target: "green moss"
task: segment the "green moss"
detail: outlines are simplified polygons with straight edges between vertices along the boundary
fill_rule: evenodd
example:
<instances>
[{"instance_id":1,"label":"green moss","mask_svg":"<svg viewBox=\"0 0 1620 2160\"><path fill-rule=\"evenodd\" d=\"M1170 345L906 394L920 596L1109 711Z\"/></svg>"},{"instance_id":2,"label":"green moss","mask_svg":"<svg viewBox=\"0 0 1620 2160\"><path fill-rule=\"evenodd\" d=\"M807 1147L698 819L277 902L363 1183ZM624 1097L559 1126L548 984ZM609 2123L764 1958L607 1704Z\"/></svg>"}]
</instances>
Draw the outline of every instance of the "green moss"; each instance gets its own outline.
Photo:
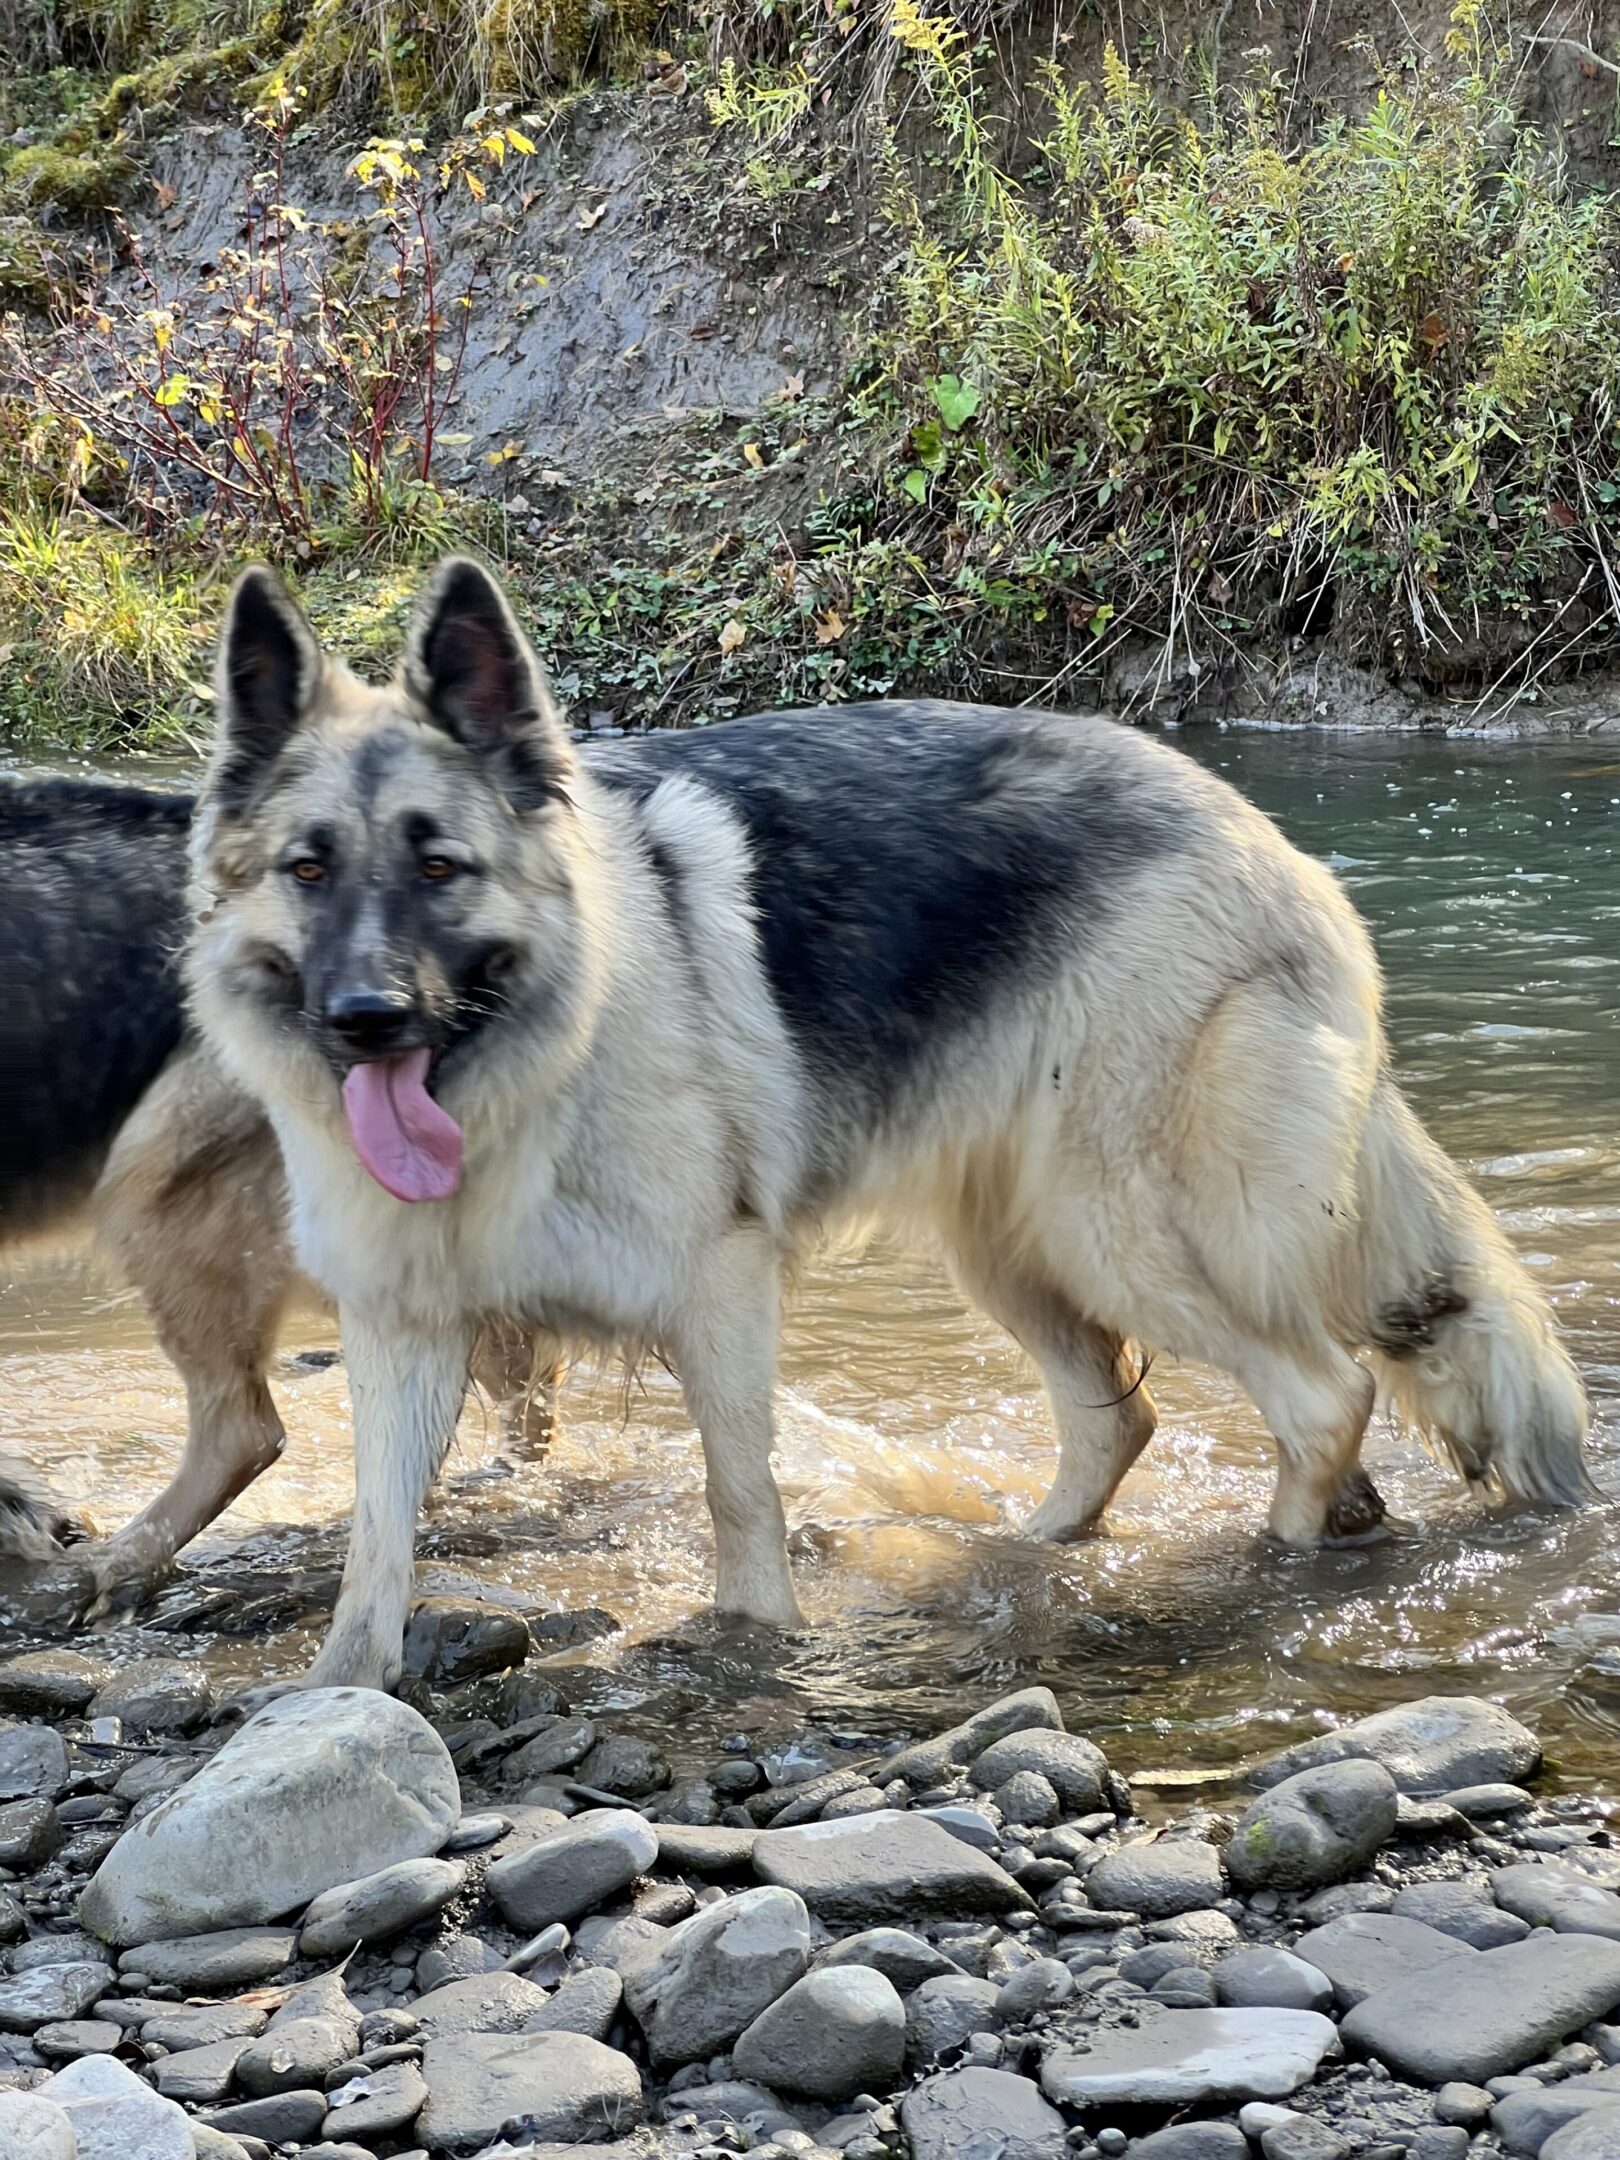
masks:
<instances>
[{"instance_id":1,"label":"green moss","mask_svg":"<svg viewBox=\"0 0 1620 2160\"><path fill-rule=\"evenodd\" d=\"M26 146L11 152L0 171L0 209L13 211L49 207L83 212L116 202L137 168L120 142L116 140L76 151L52 142Z\"/></svg>"}]
</instances>

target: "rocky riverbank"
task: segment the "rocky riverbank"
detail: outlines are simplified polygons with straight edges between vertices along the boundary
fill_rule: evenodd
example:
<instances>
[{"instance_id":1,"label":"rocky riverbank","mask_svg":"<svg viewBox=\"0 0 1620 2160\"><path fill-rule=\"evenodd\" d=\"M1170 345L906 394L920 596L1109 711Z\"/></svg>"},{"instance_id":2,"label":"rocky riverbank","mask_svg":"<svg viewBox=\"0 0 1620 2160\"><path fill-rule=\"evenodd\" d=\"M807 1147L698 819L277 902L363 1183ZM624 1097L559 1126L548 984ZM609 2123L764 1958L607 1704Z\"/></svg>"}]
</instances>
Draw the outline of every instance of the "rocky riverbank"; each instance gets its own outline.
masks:
<instances>
[{"instance_id":1,"label":"rocky riverbank","mask_svg":"<svg viewBox=\"0 0 1620 2160\"><path fill-rule=\"evenodd\" d=\"M5 2160L395 2160L404 2155L676 2154L883 2160L1459 2160L1470 2152L1620 2160L1620 1866L1602 1803L1536 1799L1537 1738L1496 1705L1435 1697L1324 1734L1258 1768L1246 1797L1149 1826L1097 1746L1067 1731L1052 1693L1026 1688L934 1738L846 1756L815 1735L756 1756L741 1739L701 1774L675 1778L657 1747L572 1714L542 1673L514 1668L410 1705L346 1689L284 1697L239 1726L220 1725L196 1664L150 1662L116 1671L58 1651L0 1664L0 2155Z\"/></svg>"}]
</instances>

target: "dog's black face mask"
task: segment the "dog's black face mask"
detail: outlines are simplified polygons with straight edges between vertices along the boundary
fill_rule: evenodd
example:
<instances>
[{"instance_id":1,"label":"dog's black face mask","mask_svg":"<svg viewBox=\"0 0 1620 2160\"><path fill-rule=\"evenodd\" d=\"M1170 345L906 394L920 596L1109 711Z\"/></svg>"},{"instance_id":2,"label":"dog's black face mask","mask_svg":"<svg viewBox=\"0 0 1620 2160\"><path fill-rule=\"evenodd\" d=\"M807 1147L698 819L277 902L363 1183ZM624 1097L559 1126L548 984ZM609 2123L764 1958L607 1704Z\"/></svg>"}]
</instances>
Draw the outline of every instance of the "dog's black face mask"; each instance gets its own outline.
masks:
<instances>
[{"instance_id":1,"label":"dog's black face mask","mask_svg":"<svg viewBox=\"0 0 1620 2160\"><path fill-rule=\"evenodd\" d=\"M220 661L222 732L205 808L212 866L240 930L236 987L322 1059L340 1098L358 1159L388 1190L404 1200L445 1199L460 1181L461 1134L438 1092L485 1034L509 1016L513 985L533 974L544 948L545 915L567 891L566 866L547 841L568 814L569 749L550 709L537 664L495 585L469 562L445 566L423 598L397 684L378 693L323 660L287 595L261 572L237 588Z\"/></svg>"}]
</instances>

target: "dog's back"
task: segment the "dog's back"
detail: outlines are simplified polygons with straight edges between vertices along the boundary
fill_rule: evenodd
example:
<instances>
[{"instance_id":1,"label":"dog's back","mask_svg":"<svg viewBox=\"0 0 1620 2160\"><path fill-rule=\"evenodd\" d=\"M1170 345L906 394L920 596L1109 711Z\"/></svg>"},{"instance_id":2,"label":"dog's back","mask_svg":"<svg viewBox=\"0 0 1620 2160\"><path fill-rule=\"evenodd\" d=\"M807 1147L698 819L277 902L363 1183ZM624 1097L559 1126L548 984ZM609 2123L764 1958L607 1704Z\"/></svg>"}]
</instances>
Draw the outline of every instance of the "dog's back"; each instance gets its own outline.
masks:
<instances>
[{"instance_id":1,"label":"dog's back","mask_svg":"<svg viewBox=\"0 0 1620 2160\"><path fill-rule=\"evenodd\" d=\"M0 905L0 1245L45 1227L88 1194L121 1124L173 1051L181 1033L181 993L175 958L185 925L186 848L192 805L187 796L71 779L47 779L0 784L0 858L7 879Z\"/></svg>"}]
</instances>

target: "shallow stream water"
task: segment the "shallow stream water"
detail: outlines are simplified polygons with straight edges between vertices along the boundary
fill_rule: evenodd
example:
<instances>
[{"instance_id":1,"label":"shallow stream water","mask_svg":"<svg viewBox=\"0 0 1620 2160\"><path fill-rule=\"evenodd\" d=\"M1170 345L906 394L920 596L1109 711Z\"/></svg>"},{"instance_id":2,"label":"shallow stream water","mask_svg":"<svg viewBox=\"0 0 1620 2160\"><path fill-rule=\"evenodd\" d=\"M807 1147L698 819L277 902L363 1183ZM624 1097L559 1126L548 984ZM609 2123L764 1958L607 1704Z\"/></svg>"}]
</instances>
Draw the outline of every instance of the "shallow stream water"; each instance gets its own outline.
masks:
<instances>
[{"instance_id":1,"label":"shallow stream water","mask_svg":"<svg viewBox=\"0 0 1620 2160\"><path fill-rule=\"evenodd\" d=\"M1308 1556L1281 1554L1261 1538L1272 1479L1271 1446L1249 1404L1218 1376L1161 1360L1153 1375L1161 1426L1099 1539L1059 1551L1020 1538L1053 1468L1047 1415L1032 1369L926 1262L877 1254L810 1272L787 1328L779 1457L809 1629L791 1642L721 1628L704 1613L709 1561L699 1450L667 1375L576 1372L566 1389L563 1434L545 1466L509 1460L487 1407L472 1403L421 1543L420 1585L554 1612L601 1608L619 1627L562 1653L574 1699L644 1727L696 1762L730 1731L775 1737L811 1723L846 1736L932 1730L1005 1688L1041 1679L1125 1771L1219 1770L1345 1716L1434 1690L1499 1695L1538 1726L1566 1783L1620 1785L1620 1655L1606 1676L1601 1652L1620 1643L1620 1522L1612 1504L1571 1516L1490 1513L1401 1435L1375 1428L1365 1454L1404 1531L1377 1546ZM1620 1487L1620 747L1199 731L1178 738L1334 867L1372 924L1385 967L1398 1068L1426 1121L1477 1179L1558 1308L1594 1397L1594 1471L1608 1494ZM6 1439L100 1525L113 1526L165 1481L184 1427L182 1394L133 1301L68 1252L33 1255L0 1275L0 1387ZM321 1621L308 1607L330 1586L352 1489L343 1374L317 1355L336 1341L330 1321L313 1308L292 1327L274 1381L291 1437L286 1456L188 1556L188 1574L137 1639L149 1651L197 1640L222 1679L289 1669L308 1653Z\"/></svg>"}]
</instances>

